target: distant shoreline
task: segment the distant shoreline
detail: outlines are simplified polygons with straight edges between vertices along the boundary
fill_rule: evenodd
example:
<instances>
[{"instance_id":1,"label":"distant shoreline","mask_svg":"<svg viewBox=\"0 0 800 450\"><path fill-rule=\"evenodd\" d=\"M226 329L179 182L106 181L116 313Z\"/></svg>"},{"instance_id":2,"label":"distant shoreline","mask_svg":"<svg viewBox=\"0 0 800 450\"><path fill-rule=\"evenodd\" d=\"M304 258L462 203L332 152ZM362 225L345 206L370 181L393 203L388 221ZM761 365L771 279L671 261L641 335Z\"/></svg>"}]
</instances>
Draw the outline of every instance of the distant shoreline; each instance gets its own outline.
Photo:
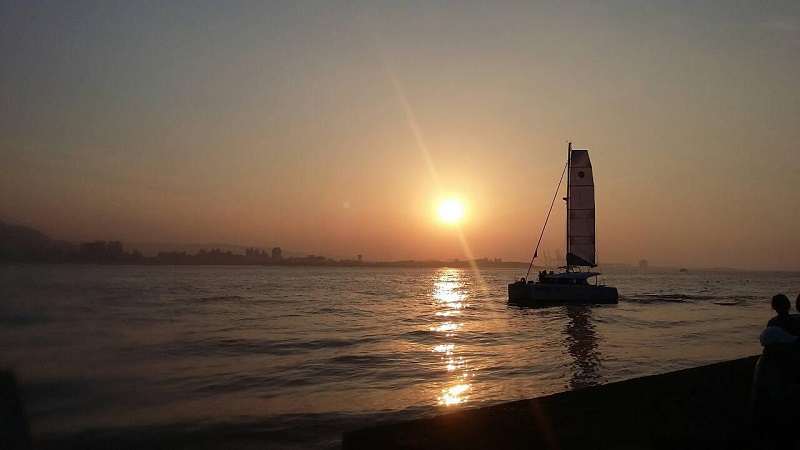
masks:
<instances>
[{"instance_id":1,"label":"distant shoreline","mask_svg":"<svg viewBox=\"0 0 800 450\"><path fill-rule=\"evenodd\" d=\"M302 258L290 258L279 261L248 261L244 260L196 261L177 261L155 257L142 257L135 259L127 259L108 261L0 261L0 264L53 265L113 266L118 265L164 266L247 266L276 267L355 267L374 268L387 267L410 268L442 268L446 267L461 268L470 268L476 266L482 268L527 268L530 263L514 262L487 262L482 260L470 261L419 261L413 260L401 261L360 262L352 260L333 260L329 259L321 260ZM541 270L545 267L533 266L533 269ZM244 255L231 255L235 257Z\"/></svg>"},{"instance_id":2,"label":"distant shoreline","mask_svg":"<svg viewBox=\"0 0 800 450\"><path fill-rule=\"evenodd\" d=\"M130 252L123 251L123 243L119 241L97 241L78 244L53 239L30 227L10 225L0 221L0 264L10 264L145 265L172 265L207 266L212 265L235 266L364 267L402 267L438 268L445 267L468 268L476 266L480 268L528 268L531 262L505 261L498 259L452 260L448 261L430 260L368 261L358 259L337 259L291 251L283 251L278 247L272 248L271 253L251 247L216 244L174 244L171 251L160 251L156 254L145 255L149 247L170 247L170 244L125 244L135 248ZM607 263L599 265L598 270L672 270L687 273L694 271L718 271L797 272L792 270L743 269L727 267L699 268L695 267L641 267L627 263ZM533 265L531 270L555 270L557 267ZM173 250L177 247L198 253L192 254L186 251ZM232 249L239 251L245 250L245 254L233 253Z\"/></svg>"},{"instance_id":3,"label":"distant shoreline","mask_svg":"<svg viewBox=\"0 0 800 450\"><path fill-rule=\"evenodd\" d=\"M401 261L372 261L360 262L353 260L345 260L305 261L306 258L290 258L277 262L239 261L188 261L182 262L165 260L161 260L157 257L142 257L142 259L130 260L100 261L65 261L43 260L0 260L0 265L35 265L74 266L212 266L243 267L322 267L333 268L337 267L354 268L360 267L367 268L462 268L467 269L475 267L480 268L506 268L527 269L530 263L506 261L496 263L490 260L459 261L419 261L415 260ZM621 270L646 273L651 272L673 271L677 274L682 274L696 272L757 272L796 273L800 271L791 270L744 269L724 267L702 268L689 268L685 271L681 271L676 267L667 267L653 266L645 268L622 264L599 265L596 269L603 274L606 270L613 271ZM543 270L557 270L553 267L532 265L531 272Z\"/></svg>"}]
</instances>

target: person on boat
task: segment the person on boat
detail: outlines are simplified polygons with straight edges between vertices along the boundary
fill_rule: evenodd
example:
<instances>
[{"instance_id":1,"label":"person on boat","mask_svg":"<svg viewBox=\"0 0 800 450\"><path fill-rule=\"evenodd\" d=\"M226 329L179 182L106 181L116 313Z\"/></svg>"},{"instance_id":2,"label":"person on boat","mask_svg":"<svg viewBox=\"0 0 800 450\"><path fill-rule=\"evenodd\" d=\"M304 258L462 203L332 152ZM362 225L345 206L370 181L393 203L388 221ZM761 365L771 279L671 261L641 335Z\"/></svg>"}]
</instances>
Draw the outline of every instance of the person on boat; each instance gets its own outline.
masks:
<instances>
[{"instance_id":1,"label":"person on boat","mask_svg":"<svg viewBox=\"0 0 800 450\"><path fill-rule=\"evenodd\" d=\"M789 313L791 306L789 298L782 294L778 294L772 297L771 308L776 311L777 315L769 320L767 326L778 326L782 328L791 335L800 336L800 323L793 317Z\"/></svg>"}]
</instances>

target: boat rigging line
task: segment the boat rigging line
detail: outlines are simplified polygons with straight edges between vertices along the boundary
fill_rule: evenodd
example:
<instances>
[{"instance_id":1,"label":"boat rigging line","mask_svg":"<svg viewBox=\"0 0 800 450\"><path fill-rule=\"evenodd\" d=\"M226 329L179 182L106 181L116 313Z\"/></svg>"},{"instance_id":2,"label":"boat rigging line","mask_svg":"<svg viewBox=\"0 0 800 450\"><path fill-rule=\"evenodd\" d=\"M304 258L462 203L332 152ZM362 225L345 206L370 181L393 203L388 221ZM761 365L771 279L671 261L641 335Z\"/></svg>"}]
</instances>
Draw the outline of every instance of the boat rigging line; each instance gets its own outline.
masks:
<instances>
[{"instance_id":1,"label":"boat rigging line","mask_svg":"<svg viewBox=\"0 0 800 450\"><path fill-rule=\"evenodd\" d=\"M538 255L538 250L550 216L556 199L565 175L567 168L569 165L569 158L564 168L552 201L538 241L526 275L525 279L528 279L535 259Z\"/></svg>"}]
</instances>

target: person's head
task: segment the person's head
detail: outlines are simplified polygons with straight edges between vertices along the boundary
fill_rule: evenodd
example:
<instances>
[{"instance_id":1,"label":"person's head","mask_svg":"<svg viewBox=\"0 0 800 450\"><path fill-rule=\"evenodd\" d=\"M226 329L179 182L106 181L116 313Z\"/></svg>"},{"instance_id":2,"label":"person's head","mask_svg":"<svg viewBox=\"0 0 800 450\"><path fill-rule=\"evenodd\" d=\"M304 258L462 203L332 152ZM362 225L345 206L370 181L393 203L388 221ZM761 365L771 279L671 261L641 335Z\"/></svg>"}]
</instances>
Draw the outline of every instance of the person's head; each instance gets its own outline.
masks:
<instances>
[{"instance_id":1,"label":"person's head","mask_svg":"<svg viewBox=\"0 0 800 450\"><path fill-rule=\"evenodd\" d=\"M784 314L788 312L791 306L791 304L787 296L783 294L778 294L773 296L771 304L773 310L780 314Z\"/></svg>"}]
</instances>

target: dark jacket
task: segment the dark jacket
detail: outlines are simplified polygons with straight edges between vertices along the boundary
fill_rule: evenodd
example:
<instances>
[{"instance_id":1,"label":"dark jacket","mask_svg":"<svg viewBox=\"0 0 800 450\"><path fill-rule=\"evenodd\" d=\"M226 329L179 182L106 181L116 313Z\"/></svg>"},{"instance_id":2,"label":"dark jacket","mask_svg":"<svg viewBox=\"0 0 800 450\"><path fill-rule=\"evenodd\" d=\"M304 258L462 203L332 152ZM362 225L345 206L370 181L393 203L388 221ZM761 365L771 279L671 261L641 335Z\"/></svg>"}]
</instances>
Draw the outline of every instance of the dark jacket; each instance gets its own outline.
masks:
<instances>
[{"instance_id":1,"label":"dark jacket","mask_svg":"<svg viewBox=\"0 0 800 450\"><path fill-rule=\"evenodd\" d=\"M768 321L768 326L778 326L782 328L787 332L795 336L800 336L800 322L799 322L789 314L779 314Z\"/></svg>"}]
</instances>

